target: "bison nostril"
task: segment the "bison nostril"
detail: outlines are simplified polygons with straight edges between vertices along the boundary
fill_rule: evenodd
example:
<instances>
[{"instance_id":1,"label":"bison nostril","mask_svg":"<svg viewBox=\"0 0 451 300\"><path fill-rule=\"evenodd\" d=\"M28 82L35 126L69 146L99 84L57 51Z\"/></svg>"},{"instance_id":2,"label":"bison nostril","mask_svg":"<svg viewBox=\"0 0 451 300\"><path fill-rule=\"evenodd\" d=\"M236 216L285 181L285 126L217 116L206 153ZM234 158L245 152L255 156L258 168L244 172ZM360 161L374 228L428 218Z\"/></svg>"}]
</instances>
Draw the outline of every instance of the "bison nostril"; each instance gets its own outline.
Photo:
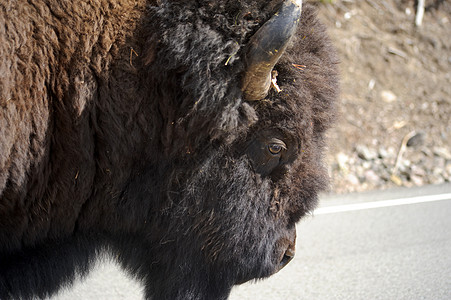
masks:
<instances>
[{"instance_id":1,"label":"bison nostril","mask_svg":"<svg viewBox=\"0 0 451 300\"><path fill-rule=\"evenodd\" d=\"M294 257L295 253L291 246L285 252L279 264L279 269L281 269L287 265Z\"/></svg>"},{"instance_id":2,"label":"bison nostril","mask_svg":"<svg viewBox=\"0 0 451 300\"><path fill-rule=\"evenodd\" d=\"M295 254L296 231L294 225L289 228L288 229L287 236L280 239L278 241L276 245L278 251L279 257L279 262L277 267L276 268L276 272L282 269L283 268L294 258Z\"/></svg>"},{"instance_id":3,"label":"bison nostril","mask_svg":"<svg viewBox=\"0 0 451 300\"><path fill-rule=\"evenodd\" d=\"M291 260L293 257L288 256L285 254L282 259L279 266L281 268L285 267Z\"/></svg>"}]
</instances>

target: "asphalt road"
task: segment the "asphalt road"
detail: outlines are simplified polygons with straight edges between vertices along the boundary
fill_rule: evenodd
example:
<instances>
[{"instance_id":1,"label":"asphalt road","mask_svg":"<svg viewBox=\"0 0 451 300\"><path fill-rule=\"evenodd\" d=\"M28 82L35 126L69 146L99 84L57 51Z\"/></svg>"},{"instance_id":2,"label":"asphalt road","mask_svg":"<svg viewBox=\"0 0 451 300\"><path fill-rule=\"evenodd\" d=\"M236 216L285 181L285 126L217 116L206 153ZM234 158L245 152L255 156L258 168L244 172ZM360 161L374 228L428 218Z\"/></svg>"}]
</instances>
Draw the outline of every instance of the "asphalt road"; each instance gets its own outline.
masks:
<instances>
[{"instance_id":1,"label":"asphalt road","mask_svg":"<svg viewBox=\"0 0 451 300\"><path fill-rule=\"evenodd\" d=\"M298 233L296 257L285 269L267 280L244 284L234 289L231 295L231 300L282 299L432 299L451 299L451 184L417 189L409 189L323 198L321 207L310 217L298 224ZM123 275L113 264L100 264L96 270L85 282L76 284L73 289L55 296L51 300L96 299L142 299L141 286Z\"/></svg>"}]
</instances>

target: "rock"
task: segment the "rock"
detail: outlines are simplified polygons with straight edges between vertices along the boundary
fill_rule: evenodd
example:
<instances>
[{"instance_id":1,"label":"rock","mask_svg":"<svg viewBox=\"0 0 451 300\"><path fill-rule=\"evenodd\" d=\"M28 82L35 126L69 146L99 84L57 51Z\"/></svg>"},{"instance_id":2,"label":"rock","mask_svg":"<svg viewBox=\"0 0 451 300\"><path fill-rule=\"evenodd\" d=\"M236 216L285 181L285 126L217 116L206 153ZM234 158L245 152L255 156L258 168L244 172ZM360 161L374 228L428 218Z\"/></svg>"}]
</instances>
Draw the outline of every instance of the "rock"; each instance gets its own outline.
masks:
<instances>
[{"instance_id":1,"label":"rock","mask_svg":"<svg viewBox=\"0 0 451 300\"><path fill-rule=\"evenodd\" d=\"M429 176L429 182L432 184L441 184L445 182L445 180L441 175L437 174L432 174L430 175Z\"/></svg>"},{"instance_id":2,"label":"rock","mask_svg":"<svg viewBox=\"0 0 451 300\"><path fill-rule=\"evenodd\" d=\"M368 84L368 88L370 91L374 89L376 82L376 80L375 79L371 79Z\"/></svg>"},{"instance_id":3,"label":"rock","mask_svg":"<svg viewBox=\"0 0 451 300\"><path fill-rule=\"evenodd\" d=\"M378 153L375 151L363 145L357 145L356 148L357 155L362 159L367 160L367 161L376 159L378 157Z\"/></svg>"},{"instance_id":4,"label":"rock","mask_svg":"<svg viewBox=\"0 0 451 300\"><path fill-rule=\"evenodd\" d=\"M383 147L380 147L378 153L379 155L380 156L378 157L383 159L388 157L389 155L388 151Z\"/></svg>"},{"instance_id":5,"label":"rock","mask_svg":"<svg viewBox=\"0 0 451 300\"><path fill-rule=\"evenodd\" d=\"M421 151L425 156L432 157L433 155L432 151L431 150L427 148L423 148Z\"/></svg>"},{"instance_id":6,"label":"rock","mask_svg":"<svg viewBox=\"0 0 451 300\"><path fill-rule=\"evenodd\" d=\"M390 175L391 177L390 170L386 168L385 168L383 169L379 172L378 173L379 177L380 175L381 180L386 182L389 181L390 181Z\"/></svg>"},{"instance_id":7,"label":"rock","mask_svg":"<svg viewBox=\"0 0 451 300\"><path fill-rule=\"evenodd\" d=\"M407 141L406 145L409 147L415 147L423 144L424 142L424 133L420 132L414 135Z\"/></svg>"},{"instance_id":8,"label":"rock","mask_svg":"<svg viewBox=\"0 0 451 300\"><path fill-rule=\"evenodd\" d=\"M370 162L366 161L365 160L362 164L363 169L364 169L366 170L371 168L372 166L372 164Z\"/></svg>"},{"instance_id":9,"label":"rock","mask_svg":"<svg viewBox=\"0 0 451 300\"><path fill-rule=\"evenodd\" d=\"M392 92L388 90L383 90L380 95L383 101L387 103L391 103L396 101L397 100L397 96Z\"/></svg>"},{"instance_id":10,"label":"rock","mask_svg":"<svg viewBox=\"0 0 451 300\"><path fill-rule=\"evenodd\" d=\"M347 165L348 161L349 161L349 157L345 154L341 152L337 154L336 158L339 169L344 172L347 172L349 169Z\"/></svg>"},{"instance_id":11,"label":"rock","mask_svg":"<svg viewBox=\"0 0 451 300\"><path fill-rule=\"evenodd\" d=\"M371 170L367 170L364 174L365 180L371 183L376 184L380 183L381 181L380 177L377 175L375 171Z\"/></svg>"},{"instance_id":12,"label":"rock","mask_svg":"<svg viewBox=\"0 0 451 300\"><path fill-rule=\"evenodd\" d=\"M410 178L410 180L415 184L413 185L420 186L424 185L424 180L421 176L413 175Z\"/></svg>"},{"instance_id":13,"label":"rock","mask_svg":"<svg viewBox=\"0 0 451 300\"><path fill-rule=\"evenodd\" d=\"M405 159L401 159L398 170L401 174L408 175L411 173L411 164L410 160Z\"/></svg>"},{"instance_id":14,"label":"rock","mask_svg":"<svg viewBox=\"0 0 451 300\"><path fill-rule=\"evenodd\" d=\"M346 177L347 182L348 182L353 185L359 185L360 183L359 179L353 174L348 174Z\"/></svg>"},{"instance_id":15,"label":"rock","mask_svg":"<svg viewBox=\"0 0 451 300\"><path fill-rule=\"evenodd\" d=\"M446 169L445 168L445 166L447 159L446 161L443 157L435 156L433 160L433 164L429 167L432 168L442 170Z\"/></svg>"},{"instance_id":16,"label":"rock","mask_svg":"<svg viewBox=\"0 0 451 300\"><path fill-rule=\"evenodd\" d=\"M415 176L423 177L427 175L425 170L422 168L416 165L412 165L411 170L412 175Z\"/></svg>"},{"instance_id":17,"label":"rock","mask_svg":"<svg viewBox=\"0 0 451 300\"><path fill-rule=\"evenodd\" d=\"M437 156L441 157L447 160L451 160L451 154L450 150L444 147L434 147L433 149L433 153Z\"/></svg>"},{"instance_id":18,"label":"rock","mask_svg":"<svg viewBox=\"0 0 451 300\"><path fill-rule=\"evenodd\" d=\"M418 164L416 165L421 165L424 163L425 159L424 154L420 151L413 151L409 153L408 156L413 165Z\"/></svg>"},{"instance_id":19,"label":"rock","mask_svg":"<svg viewBox=\"0 0 451 300\"><path fill-rule=\"evenodd\" d=\"M362 165L358 165L355 167L354 174L359 178L363 178L364 176L365 169Z\"/></svg>"},{"instance_id":20,"label":"rock","mask_svg":"<svg viewBox=\"0 0 451 300\"><path fill-rule=\"evenodd\" d=\"M402 165L408 168L412 165L410 160L406 159L402 159L401 162Z\"/></svg>"},{"instance_id":21,"label":"rock","mask_svg":"<svg viewBox=\"0 0 451 300\"><path fill-rule=\"evenodd\" d=\"M434 175L441 176L444 172L444 168L436 167L434 167L433 171L432 169L432 174Z\"/></svg>"},{"instance_id":22,"label":"rock","mask_svg":"<svg viewBox=\"0 0 451 300\"><path fill-rule=\"evenodd\" d=\"M446 165L445 169L447 174L446 175L446 179L447 181L451 181L451 163L450 163Z\"/></svg>"},{"instance_id":23,"label":"rock","mask_svg":"<svg viewBox=\"0 0 451 300\"><path fill-rule=\"evenodd\" d=\"M393 168L393 164L388 161L384 160L382 162L382 167L386 169L388 169Z\"/></svg>"}]
</instances>

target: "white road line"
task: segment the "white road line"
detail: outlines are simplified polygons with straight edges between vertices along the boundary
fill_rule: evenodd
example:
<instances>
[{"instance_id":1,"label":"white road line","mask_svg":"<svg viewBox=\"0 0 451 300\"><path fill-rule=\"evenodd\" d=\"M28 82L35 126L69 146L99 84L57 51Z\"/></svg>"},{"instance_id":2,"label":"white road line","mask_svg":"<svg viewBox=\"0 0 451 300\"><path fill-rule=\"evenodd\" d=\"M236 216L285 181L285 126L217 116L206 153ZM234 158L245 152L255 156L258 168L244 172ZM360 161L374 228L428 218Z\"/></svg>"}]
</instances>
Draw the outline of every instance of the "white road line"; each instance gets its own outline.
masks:
<instances>
[{"instance_id":1,"label":"white road line","mask_svg":"<svg viewBox=\"0 0 451 300\"><path fill-rule=\"evenodd\" d=\"M411 197L407 198L386 200L363 203L325 207L316 209L313 213L313 215L318 215L336 213L354 211L376 208L395 206L411 204L429 202L445 200L451 200L451 193L442 194L434 195Z\"/></svg>"}]
</instances>

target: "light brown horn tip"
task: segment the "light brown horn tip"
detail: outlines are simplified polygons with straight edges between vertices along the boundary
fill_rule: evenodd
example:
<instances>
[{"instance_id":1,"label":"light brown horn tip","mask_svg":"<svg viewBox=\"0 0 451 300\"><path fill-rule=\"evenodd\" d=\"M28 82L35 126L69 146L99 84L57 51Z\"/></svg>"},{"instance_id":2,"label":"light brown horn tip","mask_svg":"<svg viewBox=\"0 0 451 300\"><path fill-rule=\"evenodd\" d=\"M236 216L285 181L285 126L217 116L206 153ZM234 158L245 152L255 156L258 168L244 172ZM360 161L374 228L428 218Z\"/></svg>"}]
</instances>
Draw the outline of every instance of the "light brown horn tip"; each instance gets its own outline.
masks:
<instances>
[{"instance_id":1,"label":"light brown horn tip","mask_svg":"<svg viewBox=\"0 0 451 300\"><path fill-rule=\"evenodd\" d=\"M301 15L302 7L302 0L286 0L272 18L262 25L260 29L253 35L249 42L245 57L246 63L246 70L243 77L242 88L245 100L249 101L262 100L267 96L271 85L271 72L283 54L291 38L295 32Z\"/></svg>"}]
</instances>

